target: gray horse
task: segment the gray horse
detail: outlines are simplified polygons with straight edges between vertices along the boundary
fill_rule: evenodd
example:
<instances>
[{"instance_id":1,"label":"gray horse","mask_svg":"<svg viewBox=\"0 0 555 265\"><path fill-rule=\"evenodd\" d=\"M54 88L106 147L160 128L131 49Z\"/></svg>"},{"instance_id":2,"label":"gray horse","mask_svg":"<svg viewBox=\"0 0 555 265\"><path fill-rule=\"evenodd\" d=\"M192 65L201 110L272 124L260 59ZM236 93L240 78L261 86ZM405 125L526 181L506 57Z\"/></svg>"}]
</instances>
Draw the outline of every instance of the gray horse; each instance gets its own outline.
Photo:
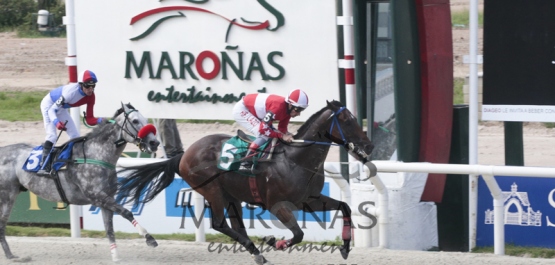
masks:
<instances>
[{"instance_id":1,"label":"gray horse","mask_svg":"<svg viewBox=\"0 0 555 265\"><path fill-rule=\"evenodd\" d=\"M127 143L137 144L142 151L151 153L157 150L159 143L155 136L156 130L152 124L147 124L147 119L129 104L123 105L116 113L112 120L98 125L80 141L78 139L73 146L73 151L66 169L58 171L57 176L45 177L21 169L34 147L23 143L0 147L0 242L7 258L17 261L18 257L12 254L5 237L6 226L13 206L17 196L21 191L27 189L40 197L53 202L64 202L76 205L85 205L90 204L101 208L106 233L110 243L110 248L113 261L119 261L118 257L112 220L114 212L129 220L138 230L138 233L146 238L146 244L152 247L157 246L157 242L144 228L139 225L130 211L116 203L114 196L117 188L117 178L115 165ZM55 183L57 178L62 189ZM19 260L31 260L27 257Z\"/></svg>"}]
</instances>

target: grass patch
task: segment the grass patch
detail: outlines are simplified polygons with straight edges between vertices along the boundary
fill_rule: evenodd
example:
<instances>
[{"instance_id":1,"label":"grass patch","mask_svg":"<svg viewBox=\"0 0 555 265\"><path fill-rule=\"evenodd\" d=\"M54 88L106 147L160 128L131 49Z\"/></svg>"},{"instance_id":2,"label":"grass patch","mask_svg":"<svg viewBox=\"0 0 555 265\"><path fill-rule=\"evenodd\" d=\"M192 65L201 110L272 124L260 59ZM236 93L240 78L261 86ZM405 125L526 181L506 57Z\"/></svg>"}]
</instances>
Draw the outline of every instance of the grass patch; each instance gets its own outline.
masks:
<instances>
[{"instance_id":1,"label":"grass patch","mask_svg":"<svg viewBox=\"0 0 555 265\"><path fill-rule=\"evenodd\" d=\"M454 78L454 96L453 101L454 105L460 104L464 104L464 91L463 93L464 78Z\"/></svg>"},{"instance_id":2,"label":"grass patch","mask_svg":"<svg viewBox=\"0 0 555 265\"><path fill-rule=\"evenodd\" d=\"M532 258L542 258L551 259L555 257L555 249L544 248L536 247L526 247L516 246L512 244L505 244L505 255L512 256ZM494 253L494 247L475 247L472 252L475 253Z\"/></svg>"},{"instance_id":3,"label":"grass patch","mask_svg":"<svg viewBox=\"0 0 555 265\"><path fill-rule=\"evenodd\" d=\"M40 109L40 102L47 93L46 91L36 92L38 91L30 92L25 92L7 91L5 92L0 92L0 119L10 121L38 121L42 120L42 115Z\"/></svg>"},{"instance_id":4,"label":"grass patch","mask_svg":"<svg viewBox=\"0 0 555 265\"><path fill-rule=\"evenodd\" d=\"M8 225L6 228L6 236L33 237L71 237L71 232L69 228L62 228L58 227L54 228L27 226L20 226ZM187 234L175 233L173 234L152 234L153 237L158 240L167 240L186 241L195 242L195 234ZM220 233L215 234L205 234L206 243L207 242L231 244L235 242L229 237ZM81 238L105 238L106 236L104 231L81 230ZM139 239L144 238L137 233L130 233L116 232L116 239ZM297 245L317 244L319 245L325 243L329 246L332 245L342 245L342 241L338 238L334 241L327 241L317 242L303 241ZM260 237L251 236L252 241L256 243L262 243L262 238Z\"/></svg>"},{"instance_id":5,"label":"grass patch","mask_svg":"<svg viewBox=\"0 0 555 265\"><path fill-rule=\"evenodd\" d=\"M456 11L451 13L452 26L456 28L458 27L463 28L468 28L469 26L469 11L467 10L462 10L460 11ZM479 11L478 16L478 27L483 28L483 11Z\"/></svg>"}]
</instances>

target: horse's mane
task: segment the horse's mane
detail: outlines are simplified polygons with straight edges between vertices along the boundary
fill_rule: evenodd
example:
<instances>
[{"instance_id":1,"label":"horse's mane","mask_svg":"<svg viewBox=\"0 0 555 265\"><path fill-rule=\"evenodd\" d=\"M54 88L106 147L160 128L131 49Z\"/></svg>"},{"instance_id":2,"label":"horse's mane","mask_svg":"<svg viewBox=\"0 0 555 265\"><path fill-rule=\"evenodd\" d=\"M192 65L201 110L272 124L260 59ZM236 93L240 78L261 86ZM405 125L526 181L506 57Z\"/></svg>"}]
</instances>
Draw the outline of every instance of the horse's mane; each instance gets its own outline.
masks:
<instances>
[{"instance_id":1,"label":"horse's mane","mask_svg":"<svg viewBox=\"0 0 555 265\"><path fill-rule=\"evenodd\" d=\"M123 106L122 108L121 108L117 110L112 118L113 119L114 119L119 115L124 112ZM129 103L125 104L125 106L128 106L126 107L132 110L137 110Z\"/></svg>"},{"instance_id":2,"label":"horse's mane","mask_svg":"<svg viewBox=\"0 0 555 265\"><path fill-rule=\"evenodd\" d=\"M341 102L334 100L330 102L329 103L328 105L312 115L302 126L298 129L297 134L305 134L308 129L310 124L312 124L317 118L321 116L322 113L328 109L329 109L329 105L332 105L338 108L340 108L344 106Z\"/></svg>"},{"instance_id":3,"label":"horse's mane","mask_svg":"<svg viewBox=\"0 0 555 265\"><path fill-rule=\"evenodd\" d=\"M89 139L95 138L99 135L109 129L105 126L107 126L111 123L105 119L103 119L103 121L99 124L96 125L93 129L93 130L86 134L86 137Z\"/></svg>"},{"instance_id":4,"label":"horse's mane","mask_svg":"<svg viewBox=\"0 0 555 265\"><path fill-rule=\"evenodd\" d=\"M108 129L106 126L111 123L105 119L103 119L103 120L100 124L96 125L92 131L87 134L86 133L87 138L95 138L103 132ZM116 117L124 112L124 111L123 107L116 111L111 120L115 120ZM124 104L126 105L128 109L135 110L135 109L129 102L128 104Z\"/></svg>"}]
</instances>

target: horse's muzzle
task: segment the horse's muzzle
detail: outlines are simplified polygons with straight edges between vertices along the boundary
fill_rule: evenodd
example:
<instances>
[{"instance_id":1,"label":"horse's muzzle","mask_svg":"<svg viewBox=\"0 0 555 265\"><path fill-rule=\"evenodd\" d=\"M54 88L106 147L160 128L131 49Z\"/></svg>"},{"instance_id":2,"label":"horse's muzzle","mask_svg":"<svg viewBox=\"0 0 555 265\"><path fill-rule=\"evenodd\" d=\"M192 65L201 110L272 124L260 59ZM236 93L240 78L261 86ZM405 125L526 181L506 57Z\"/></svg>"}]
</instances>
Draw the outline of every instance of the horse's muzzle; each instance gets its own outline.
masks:
<instances>
[{"instance_id":1,"label":"horse's muzzle","mask_svg":"<svg viewBox=\"0 0 555 265\"><path fill-rule=\"evenodd\" d=\"M141 139L141 140L138 145L138 146L142 153L143 152L152 153L156 152L158 147L160 143L158 140L154 140L144 141L146 139Z\"/></svg>"}]
</instances>

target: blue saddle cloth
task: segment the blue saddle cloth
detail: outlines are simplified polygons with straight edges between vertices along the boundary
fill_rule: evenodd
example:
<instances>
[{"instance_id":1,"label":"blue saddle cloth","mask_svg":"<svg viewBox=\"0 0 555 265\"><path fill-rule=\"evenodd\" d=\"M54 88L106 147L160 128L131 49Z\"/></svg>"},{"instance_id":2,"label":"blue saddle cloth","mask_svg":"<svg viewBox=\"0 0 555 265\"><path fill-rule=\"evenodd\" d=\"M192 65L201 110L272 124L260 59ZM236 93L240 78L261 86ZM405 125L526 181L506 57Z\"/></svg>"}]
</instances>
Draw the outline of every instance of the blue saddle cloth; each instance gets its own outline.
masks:
<instances>
[{"instance_id":1,"label":"blue saddle cloth","mask_svg":"<svg viewBox=\"0 0 555 265\"><path fill-rule=\"evenodd\" d=\"M49 163L52 161L52 157L55 157L52 168L53 170L57 171L65 165L71 156L74 143L73 141L63 146L61 150L56 147L52 151L49 161L45 161L45 163ZM34 148L25 162L22 169L29 172L38 172L40 169L40 162L42 159L42 155L43 149L42 144Z\"/></svg>"}]
</instances>

